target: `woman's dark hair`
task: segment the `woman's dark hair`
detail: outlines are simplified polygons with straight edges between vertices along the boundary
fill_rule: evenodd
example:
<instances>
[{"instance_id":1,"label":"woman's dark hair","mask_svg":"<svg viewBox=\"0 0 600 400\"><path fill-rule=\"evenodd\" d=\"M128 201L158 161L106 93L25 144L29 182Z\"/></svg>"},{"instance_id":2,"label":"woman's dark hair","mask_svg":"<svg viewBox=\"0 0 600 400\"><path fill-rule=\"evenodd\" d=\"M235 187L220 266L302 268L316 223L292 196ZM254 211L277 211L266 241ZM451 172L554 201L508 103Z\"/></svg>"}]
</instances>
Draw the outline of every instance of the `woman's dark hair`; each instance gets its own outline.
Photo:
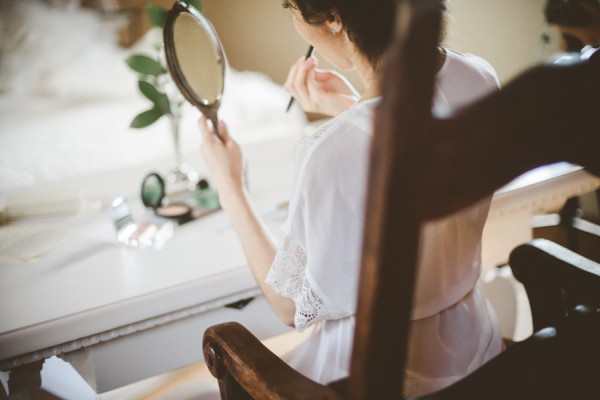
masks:
<instances>
[{"instance_id":1,"label":"woman's dark hair","mask_svg":"<svg viewBox=\"0 0 600 400\"><path fill-rule=\"evenodd\" d=\"M333 18L334 12L338 15L342 22L350 39L367 58L371 65L376 65L386 50L392 39L395 17L395 12L397 0L283 0L283 7L297 9L301 14L305 22L315 25L320 25ZM432 1L438 3L445 11L446 7L446 0L416 0L420 1Z\"/></svg>"},{"instance_id":2,"label":"woman's dark hair","mask_svg":"<svg viewBox=\"0 0 600 400\"><path fill-rule=\"evenodd\" d=\"M598 13L600 13L600 0L548 0L544 10L546 21L551 24L556 24L574 27L588 27L598 23ZM596 12L594 15L594 9Z\"/></svg>"}]
</instances>

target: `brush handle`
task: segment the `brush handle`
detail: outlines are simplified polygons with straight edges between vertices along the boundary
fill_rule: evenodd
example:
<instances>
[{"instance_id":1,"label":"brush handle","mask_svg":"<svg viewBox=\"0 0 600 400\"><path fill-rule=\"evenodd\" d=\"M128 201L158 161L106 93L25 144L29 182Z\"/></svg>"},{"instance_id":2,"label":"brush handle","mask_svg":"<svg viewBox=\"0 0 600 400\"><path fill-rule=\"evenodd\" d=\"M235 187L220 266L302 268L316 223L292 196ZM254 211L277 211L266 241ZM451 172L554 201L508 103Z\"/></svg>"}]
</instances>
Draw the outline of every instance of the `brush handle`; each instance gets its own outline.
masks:
<instances>
[{"instance_id":1,"label":"brush handle","mask_svg":"<svg viewBox=\"0 0 600 400\"><path fill-rule=\"evenodd\" d=\"M314 48L311 44L305 56L305 60L309 58L312 55ZM286 110L286 112L290 112L289 111L294 102L294 98L295 97L291 96L288 104Z\"/></svg>"}]
</instances>

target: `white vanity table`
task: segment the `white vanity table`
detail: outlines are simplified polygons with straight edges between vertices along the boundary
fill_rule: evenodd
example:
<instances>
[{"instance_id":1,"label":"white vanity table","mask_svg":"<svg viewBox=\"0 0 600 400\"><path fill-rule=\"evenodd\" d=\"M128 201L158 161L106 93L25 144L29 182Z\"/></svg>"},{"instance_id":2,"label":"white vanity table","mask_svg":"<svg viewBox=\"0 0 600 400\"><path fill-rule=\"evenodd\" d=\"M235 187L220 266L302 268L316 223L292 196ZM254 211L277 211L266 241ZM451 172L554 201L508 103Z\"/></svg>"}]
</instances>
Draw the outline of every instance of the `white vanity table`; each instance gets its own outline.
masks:
<instances>
[{"instance_id":1,"label":"white vanity table","mask_svg":"<svg viewBox=\"0 0 600 400\"><path fill-rule=\"evenodd\" d=\"M0 370L39 366L44 359L58 354L71 363L98 393L103 392L201 360L203 331L210 325L231 320L240 321L261 339L289 330L280 322L263 299L246 265L241 248L225 215L220 211L178 227L173 236L161 249L134 249L117 244L112 224L104 209L100 213L45 221L52 224L69 224L83 229L82 235L32 264L0 265ZM498 191L493 201L489 220L484 233L484 265L489 266L504 263L511 248L531 238L530 219L533 214L558 208L567 197L593 190L600 182L577 167L560 164L534 171ZM293 166L293 150L296 137L269 140L247 146L250 189L259 210L267 219L275 233L285 214L279 207L288 197ZM134 216L141 216L143 211L138 198L138 188L148 166L99 175L69 184L84 187L88 196L98 196L109 200L120 195L128 196L134 207ZM225 306L249 298L255 298L241 310Z\"/></svg>"},{"instance_id":2,"label":"white vanity table","mask_svg":"<svg viewBox=\"0 0 600 400\"><path fill-rule=\"evenodd\" d=\"M135 249L116 243L115 230L104 208L96 214L18 222L24 224L68 225L82 230L81 234L35 263L0 265L0 371L31 364L54 355L61 355L74 366L98 393L199 361L202 357L202 334L208 326L224 321L239 320L259 337L266 338L290 329L281 323L262 298L255 282L247 267L241 247L226 216L220 211L177 227L172 238L160 249ZM284 137L246 145L250 189L260 213L264 215L275 233L285 214L280 206L289 194L296 137ZM140 167L96 176L60 185L65 188L82 187L89 198L100 197L108 201L119 195L126 195L132 205L134 217L139 220L148 213L140 204L138 191L143 177L152 167ZM224 305L254 297L253 301L241 309L229 308Z\"/></svg>"}]
</instances>

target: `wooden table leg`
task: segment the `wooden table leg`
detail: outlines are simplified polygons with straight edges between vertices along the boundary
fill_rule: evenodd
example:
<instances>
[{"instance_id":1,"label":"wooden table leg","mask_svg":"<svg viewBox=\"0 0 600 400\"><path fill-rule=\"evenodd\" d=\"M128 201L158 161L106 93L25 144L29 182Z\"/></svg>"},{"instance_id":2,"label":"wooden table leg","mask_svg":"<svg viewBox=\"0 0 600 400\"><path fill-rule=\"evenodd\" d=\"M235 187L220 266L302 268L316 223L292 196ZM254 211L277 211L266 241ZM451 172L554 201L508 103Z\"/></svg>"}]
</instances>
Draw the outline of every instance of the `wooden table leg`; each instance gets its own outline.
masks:
<instances>
[{"instance_id":1,"label":"wooden table leg","mask_svg":"<svg viewBox=\"0 0 600 400\"><path fill-rule=\"evenodd\" d=\"M45 359L40 360L32 363L22 365L11 370L9 376L8 382L9 398L17 398L18 395L23 395L23 398L29 398L28 394L32 391L41 387L42 380L41 377L41 372Z\"/></svg>"}]
</instances>

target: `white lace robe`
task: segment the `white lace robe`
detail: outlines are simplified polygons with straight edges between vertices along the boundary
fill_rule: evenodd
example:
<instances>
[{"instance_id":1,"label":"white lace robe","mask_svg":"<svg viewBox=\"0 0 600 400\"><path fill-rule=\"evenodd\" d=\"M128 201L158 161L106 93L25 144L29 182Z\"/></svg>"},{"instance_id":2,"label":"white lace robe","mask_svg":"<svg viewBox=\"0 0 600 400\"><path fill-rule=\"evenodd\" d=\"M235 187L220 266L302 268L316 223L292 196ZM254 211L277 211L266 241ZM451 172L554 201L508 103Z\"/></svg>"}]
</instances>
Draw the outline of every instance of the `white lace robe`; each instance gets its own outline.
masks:
<instances>
[{"instance_id":1,"label":"white lace robe","mask_svg":"<svg viewBox=\"0 0 600 400\"><path fill-rule=\"evenodd\" d=\"M283 238L266 281L278 292L293 300L296 306L295 325L299 331L315 324L311 337L286 360L295 368L312 379L325 383L348 375L353 335L363 230L364 207L368 160L374 107L379 99L372 99L357 104L341 115L320 127L313 136L305 138L299 147L300 153L295 189L291 198L288 218L282 227ZM406 374L406 395L419 395L439 389L469 373L501 350L501 340L493 313L476 285L480 269L481 235L491 200L487 199L478 204L446 218L426 224L422 232L421 242L426 251L422 252L417 280ZM436 111L446 112L468 103L497 87L497 77L488 63L476 57L448 51L446 61L437 76Z\"/></svg>"}]
</instances>

